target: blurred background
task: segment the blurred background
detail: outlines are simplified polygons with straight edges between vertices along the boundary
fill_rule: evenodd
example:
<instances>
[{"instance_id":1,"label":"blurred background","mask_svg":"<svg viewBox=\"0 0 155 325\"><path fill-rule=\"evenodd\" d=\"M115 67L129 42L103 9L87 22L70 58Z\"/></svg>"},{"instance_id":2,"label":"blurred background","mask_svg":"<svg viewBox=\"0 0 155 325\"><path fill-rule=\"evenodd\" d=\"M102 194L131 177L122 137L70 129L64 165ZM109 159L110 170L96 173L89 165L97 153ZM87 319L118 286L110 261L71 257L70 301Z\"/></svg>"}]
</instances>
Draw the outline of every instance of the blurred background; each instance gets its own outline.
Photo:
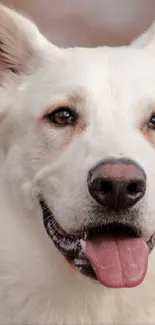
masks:
<instances>
[{"instance_id":1,"label":"blurred background","mask_svg":"<svg viewBox=\"0 0 155 325\"><path fill-rule=\"evenodd\" d=\"M109 45L113 46L127 44L147 28L155 18L155 0L1 0L1 2L9 6L26 13L30 17L39 25L41 31L55 44L63 46L88 46Z\"/></svg>"}]
</instances>

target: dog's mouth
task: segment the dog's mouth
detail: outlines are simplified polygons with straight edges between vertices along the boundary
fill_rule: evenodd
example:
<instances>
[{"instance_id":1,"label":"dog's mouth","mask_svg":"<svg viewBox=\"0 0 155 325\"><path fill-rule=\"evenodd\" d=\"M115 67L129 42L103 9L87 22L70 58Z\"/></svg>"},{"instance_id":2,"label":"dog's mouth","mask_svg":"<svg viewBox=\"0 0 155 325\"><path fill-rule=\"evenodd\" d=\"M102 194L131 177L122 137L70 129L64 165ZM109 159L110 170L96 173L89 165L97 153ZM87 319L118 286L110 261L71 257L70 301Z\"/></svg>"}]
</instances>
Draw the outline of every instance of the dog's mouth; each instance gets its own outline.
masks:
<instances>
[{"instance_id":1,"label":"dog's mouth","mask_svg":"<svg viewBox=\"0 0 155 325\"><path fill-rule=\"evenodd\" d=\"M45 228L49 236L57 248L67 259L74 266L83 274L91 278L99 281L104 285L108 287L118 288L123 287L133 287L139 285L145 277L147 271L148 255L155 245L155 236L152 236L147 243L141 238L140 232L134 227L128 224L112 223L103 226L89 227L84 228L82 231L73 235L66 233L58 223L44 200L40 200L40 204L43 212L43 220Z\"/></svg>"}]
</instances>

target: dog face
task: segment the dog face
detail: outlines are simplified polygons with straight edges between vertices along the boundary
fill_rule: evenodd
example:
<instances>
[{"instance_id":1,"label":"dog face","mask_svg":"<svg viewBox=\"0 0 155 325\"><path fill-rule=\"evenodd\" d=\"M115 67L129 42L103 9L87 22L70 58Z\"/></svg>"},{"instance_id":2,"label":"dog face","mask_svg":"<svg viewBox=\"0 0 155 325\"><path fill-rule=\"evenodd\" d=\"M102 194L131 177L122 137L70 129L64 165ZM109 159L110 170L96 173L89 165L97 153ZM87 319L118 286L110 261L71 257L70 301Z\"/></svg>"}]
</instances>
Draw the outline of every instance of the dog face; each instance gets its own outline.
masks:
<instances>
[{"instance_id":1,"label":"dog face","mask_svg":"<svg viewBox=\"0 0 155 325\"><path fill-rule=\"evenodd\" d=\"M1 155L10 176L10 182L17 185L17 196L21 197L23 206L29 197L35 199L43 213L46 230L56 245L70 260L79 261L81 238L94 236L96 232L106 231L119 232L123 231L129 235L130 230L135 237L142 237L144 241L153 246L153 236L155 232L155 202L154 198L155 188L155 99L154 44L146 34L132 46L119 48L67 49L58 49L48 42L31 22L6 8L1 7L0 40L0 79L1 105L0 109L1 135Z\"/></svg>"}]
</instances>

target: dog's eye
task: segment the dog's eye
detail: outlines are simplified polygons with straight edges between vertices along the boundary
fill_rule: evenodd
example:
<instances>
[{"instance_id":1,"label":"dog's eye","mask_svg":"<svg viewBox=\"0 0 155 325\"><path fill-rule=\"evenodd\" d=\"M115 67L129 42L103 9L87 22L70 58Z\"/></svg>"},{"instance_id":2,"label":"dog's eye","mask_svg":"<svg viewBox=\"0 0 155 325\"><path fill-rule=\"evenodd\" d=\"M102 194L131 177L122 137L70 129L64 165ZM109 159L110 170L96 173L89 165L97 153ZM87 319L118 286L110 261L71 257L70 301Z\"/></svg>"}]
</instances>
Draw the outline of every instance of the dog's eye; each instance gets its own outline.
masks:
<instances>
[{"instance_id":1,"label":"dog's eye","mask_svg":"<svg viewBox=\"0 0 155 325\"><path fill-rule=\"evenodd\" d=\"M56 124L54 125L61 126L74 125L76 121L77 118L75 113L70 108L66 107L62 107L45 116L46 120L51 123Z\"/></svg>"},{"instance_id":2,"label":"dog's eye","mask_svg":"<svg viewBox=\"0 0 155 325\"><path fill-rule=\"evenodd\" d=\"M149 126L148 124L149 128L150 128L155 130L155 115L153 115L150 120L149 122Z\"/></svg>"}]
</instances>

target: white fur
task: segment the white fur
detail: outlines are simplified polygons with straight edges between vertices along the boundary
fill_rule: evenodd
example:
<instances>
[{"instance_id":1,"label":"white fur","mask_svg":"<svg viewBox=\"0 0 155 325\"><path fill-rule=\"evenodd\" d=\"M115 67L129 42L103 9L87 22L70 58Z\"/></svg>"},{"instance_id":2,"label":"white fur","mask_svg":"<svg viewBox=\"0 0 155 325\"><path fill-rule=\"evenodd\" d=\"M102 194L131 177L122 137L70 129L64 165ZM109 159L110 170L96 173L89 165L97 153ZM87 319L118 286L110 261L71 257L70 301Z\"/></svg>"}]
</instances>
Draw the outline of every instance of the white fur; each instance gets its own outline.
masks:
<instances>
[{"instance_id":1,"label":"white fur","mask_svg":"<svg viewBox=\"0 0 155 325\"><path fill-rule=\"evenodd\" d=\"M66 230L79 229L81 225L86 224L91 214L91 202L86 185L87 172L99 161L109 157L127 157L133 159L143 167L147 176L147 186L146 195L137 206L139 213L139 222L143 229L143 234L146 240L155 230L155 131L147 131L147 136L142 131L142 127L149 119L155 107L155 34L154 29L128 47L116 48L90 48L58 49L49 43L31 22L14 12L1 6L0 13L0 175L0 324L33 325L40 324L80 324L135 324L155 324L155 249L150 255L147 275L141 286L131 289L108 289L85 277L71 267L49 239L43 226L41 209L38 200L38 195L42 194L45 198L61 226ZM43 123L40 118L49 109L72 100L80 116L80 127L72 134L72 130L60 129Z\"/></svg>"}]
</instances>

